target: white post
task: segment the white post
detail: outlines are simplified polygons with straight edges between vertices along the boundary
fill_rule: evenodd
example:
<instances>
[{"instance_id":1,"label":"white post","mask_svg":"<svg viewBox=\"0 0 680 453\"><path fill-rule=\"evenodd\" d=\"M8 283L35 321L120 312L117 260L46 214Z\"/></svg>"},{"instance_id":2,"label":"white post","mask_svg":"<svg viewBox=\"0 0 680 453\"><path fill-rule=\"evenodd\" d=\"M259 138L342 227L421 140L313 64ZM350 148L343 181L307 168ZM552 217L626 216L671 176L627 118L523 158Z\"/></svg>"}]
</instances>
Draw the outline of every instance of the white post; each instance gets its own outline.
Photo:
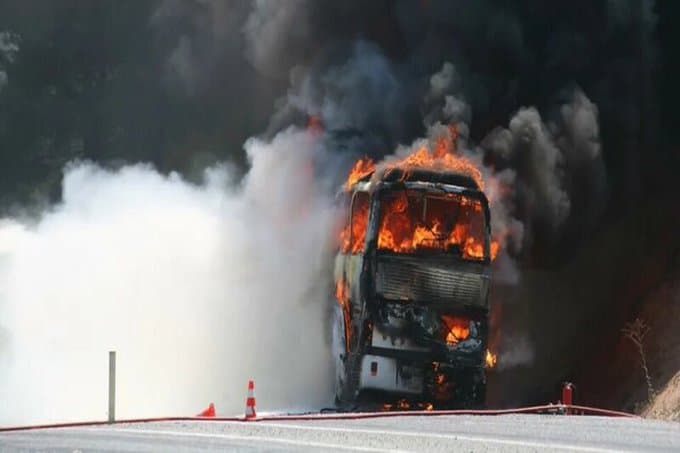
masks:
<instances>
[{"instance_id":1,"label":"white post","mask_svg":"<svg viewBox=\"0 0 680 453\"><path fill-rule=\"evenodd\" d=\"M109 371L108 394L108 423L115 423L115 393L116 365L116 351L109 351Z\"/></svg>"}]
</instances>

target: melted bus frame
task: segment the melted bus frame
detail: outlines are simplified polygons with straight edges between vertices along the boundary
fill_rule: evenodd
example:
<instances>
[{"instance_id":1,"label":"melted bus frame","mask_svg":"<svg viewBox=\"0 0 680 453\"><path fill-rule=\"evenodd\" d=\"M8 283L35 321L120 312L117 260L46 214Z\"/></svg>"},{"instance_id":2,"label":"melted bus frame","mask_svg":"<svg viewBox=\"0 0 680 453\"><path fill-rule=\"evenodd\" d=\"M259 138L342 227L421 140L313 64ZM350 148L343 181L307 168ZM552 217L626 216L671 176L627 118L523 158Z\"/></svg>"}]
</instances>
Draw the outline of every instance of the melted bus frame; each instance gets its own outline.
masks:
<instances>
[{"instance_id":1,"label":"melted bus frame","mask_svg":"<svg viewBox=\"0 0 680 453\"><path fill-rule=\"evenodd\" d=\"M389 169L378 174L370 174L350 188L343 191L341 196L348 209L349 248L341 248L335 258L334 279L344 298L333 309L333 337L336 368L336 404L343 409L354 407L364 395L372 402L402 400L408 406L417 404L439 408L484 407L486 393L485 361L487 348L489 311L488 296L491 275L490 240L490 217L487 199L474 180L466 175L418 170ZM452 251L446 248L405 253L378 247L382 218L381 205L387 197L400 191L405 194L419 194L423 197L458 197L479 204L483 218L481 256L465 256L460 249ZM354 237L359 203L368 203L364 241L352 249L351 242Z\"/></svg>"}]
</instances>

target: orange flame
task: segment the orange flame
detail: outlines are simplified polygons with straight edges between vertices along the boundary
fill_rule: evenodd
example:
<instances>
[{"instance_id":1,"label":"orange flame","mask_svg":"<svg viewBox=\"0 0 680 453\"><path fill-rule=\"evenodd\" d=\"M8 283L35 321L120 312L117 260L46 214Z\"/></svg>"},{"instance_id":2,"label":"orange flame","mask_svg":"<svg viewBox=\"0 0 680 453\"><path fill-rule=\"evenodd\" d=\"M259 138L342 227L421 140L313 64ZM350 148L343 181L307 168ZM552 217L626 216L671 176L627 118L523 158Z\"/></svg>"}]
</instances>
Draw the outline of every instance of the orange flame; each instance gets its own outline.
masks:
<instances>
[{"instance_id":1,"label":"orange flame","mask_svg":"<svg viewBox=\"0 0 680 453\"><path fill-rule=\"evenodd\" d=\"M418 410L427 411L433 411L434 407L432 403L426 402L416 402L412 403L405 399L401 399L393 403L386 403L382 405L382 411L390 411L409 410L413 408L413 404Z\"/></svg>"},{"instance_id":2,"label":"orange flame","mask_svg":"<svg viewBox=\"0 0 680 453\"><path fill-rule=\"evenodd\" d=\"M442 172L455 172L472 177L478 185L480 190L484 190L484 182L480 169L470 160L457 154L458 127L449 125L449 135L440 137L432 147L422 146L411 154L399 161L390 163L384 167L388 170L397 168L406 170L418 168ZM346 184L349 189L360 180L374 172L377 167L371 158L364 157L357 162L348 177Z\"/></svg>"},{"instance_id":3,"label":"orange flame","mask_svg":"<svg viewBox=\"0 0 680 453\"><path fill-rule=\"evenodd\" d=\"M460 249L464 258L477 260L484 259L484 221L481 202L451 194L447 199L434 199L428 203L426 225L420 224L416 226L410 217L408 194L402 192L393 197L382 201L382 217L378 234L378 248L382 250L388 250L400 253L408 253L422 249L448 249L455 247ZM458 210L457 223L449 227L450 231L444 231L443 225L454 210ZM496 257L493 253L498 251L498 242L493 242L492 247L492 258Z\"/></svg>"},{"instance_id":4,"label":"orange flame","mask_svg":"<svg viewBox=\"0 0 680 453\"><path fill-rule=\"evenodd\" d=\"M353 186L359 181L365 177L369 175L375 171L375 164L373 160L367 157L365 157L358 160L349 175L346 184L347 188L351 188Z\"/></svg>"},{"instance_id":5,"label":"orange flame","mask_svg":"<svg viewBox=\"0 0 680 453\"><path fill-rule=\"evenodd\" d=\"M406 400L405 399L401 399L396 404L398 409L403 410L409 410L411 407L410 403Z\"/></svg>"},{"instance_id":6,"label":"orange flame","mask_svg":"<svg viewBox=\"0 0 680 453\"><path fill-rule=\"evenodd\" d=\"M454 226L450 232L445 232L443 227L445 215L442 211L437 218L433 218L429 226L413 225L407 213L408 199L395 198L382 209L385 213L380 228L378 240L378 249L391 250L398 253L406 253L425 248L432 249L458 247L465 259L481 260L485 258L483 226L475 225L467 221L481 218L482 208L479 202L463 198L459 199L464 221ZM433 145L421 147L408 156L396 162L391 162L385 165L385 172L394 169L402 169L407 172L413 169L426 169L440 172L451 171L469 176L475 180L481 191L485 186L481 171L472 161L458 154L457 144L458 130L456 126L449 126L449 134L440 137ZM347 225L341 233L340 241L343 253L362 253L368 220L368 203L353 212L353 225ZM356 162L346 181L346 186L349 190L359 181L374 173L377 166L372 159L365 157ZM490 245L490 259L495 260L500 251L500 242L494 238Z\"/></svg>"},{"instance_id":7,"label":"orange flame","mask_svg":"<svg viewBox=\"0 0 680 453\"><path fill-rule=\"evenodd\" d=\"M491 260L495 260L499 253L501 248L500 242L498 240L492 239L490 246L490 250Z\"/></svg>"},{"instance_id":8,"label":"orange flame","mask_svg":"<svg viewBox=\"0 0 680 453\"><path fill-rule=\"evenodd\" d=\"M446 336L446 341L447 345L451 346L467 339L470 335L469 320L463 318L451 316L442 316L442 320L449 331Z\"/></svg>"},{"instance_id":9,"label":"orange flame","mask_svg":"<svg viewBox=\"0 0 680 453\"><path fill-rule=\"evenodd\" d=\"M354 201L352 209L352 221L345 226L340 236L343 253L350 253L355 254L363 252L365 242L365 238L368 225L369 201L367 194L358 194Z\"/></svg>"},{"instance_id":10,"label":"orange flame","mask_svg":"<svg viewBox=\"0 0 680 453\"><path fill-rule=\"evenodd\" d=\"M322 120L318 115L313 115L309 117L307 126L307 130L314 134L320 134L324 132L324 125Z\"/></svg>"},{"instance_id":11,"label":"orange flame","mask_svg":"<svg viewBox=\"0 0 680 453\"><path fill-rule=\"evenodd\" d=\"M336 298L341 306L343 310L343 314L345 333L346 350L349 351L350 349L351 321L351 306L348 294L347 293L347 286L344 281L345 280L341 280L336 283Z\"/></svg>"},{"instance_id":12,"label":"orange flame","mask_svg":"<svg viewBox=\"0 0 680 453\"><path fill-rule=\"evenodd\" d=\"M487 350L486 354L486 358L485 360L487 369L488 368L493 368L496 366L497 362L497 354L492 353L490 350Z\"/></svg>"}]
</instances>

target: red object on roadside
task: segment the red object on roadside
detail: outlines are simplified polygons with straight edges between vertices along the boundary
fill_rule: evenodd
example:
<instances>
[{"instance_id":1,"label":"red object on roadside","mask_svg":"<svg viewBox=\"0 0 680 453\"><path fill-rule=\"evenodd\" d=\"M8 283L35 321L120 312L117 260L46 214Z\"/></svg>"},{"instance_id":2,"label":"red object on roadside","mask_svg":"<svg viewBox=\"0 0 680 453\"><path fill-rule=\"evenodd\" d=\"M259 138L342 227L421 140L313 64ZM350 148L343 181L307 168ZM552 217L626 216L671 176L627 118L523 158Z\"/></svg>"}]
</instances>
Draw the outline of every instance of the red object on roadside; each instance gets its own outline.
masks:
<instances>
[{"instance_id":1,"label":"red object on roadside","mask_svg":"<svg viewBox=\"0 0 680 453\"><path fill-rule=\"evenodd\" d=\"M342 413L322 414L272 415L260 417L259 421L297 421L370 419L396 417L421 416L481 415L490 416L495 416L513 414L558 414L559 405L549 404L546 405L508 409L475 410L471 409L455 410L413 411ZM119 424L160 422L178 422L197 421L210 422L214 421L219 422L227 421L232 422L246 422L251 421L240 416L236 417L198 417L163 417L132 419L119 419L114 423ZM0 426L0 433L44 429L67 428L90 426L105 426L111 424L107 421L83 421L75 422L35 425L13 426ZM578 412L580 415L641 418L637 415L625 412L582 406L572 406L572 412Z\"/></svg>"},{"instance_id":2,"label":"red object on roadside","mask_svg":"<svg viewBox=\"0 0 680 453\"><path fill-rule=\"evenodd\" d=\"M562 389L562 404L568 406L572 406L573 402L573 384L569 382L565 382ZM567 407L567 415L572 414L572 409L569 407Z\"/></svg>"},{"instance_id":3,"label":"red object on roadside","mask_svg":"<svg viewBox=\"0 0 680 453\"><path fill-rule=\"evenodd\" d=\"M215 417L216 415L215 407L213 403L210 403L209 407L197 415L199 417Z\"/></svg>"}]
</instances>

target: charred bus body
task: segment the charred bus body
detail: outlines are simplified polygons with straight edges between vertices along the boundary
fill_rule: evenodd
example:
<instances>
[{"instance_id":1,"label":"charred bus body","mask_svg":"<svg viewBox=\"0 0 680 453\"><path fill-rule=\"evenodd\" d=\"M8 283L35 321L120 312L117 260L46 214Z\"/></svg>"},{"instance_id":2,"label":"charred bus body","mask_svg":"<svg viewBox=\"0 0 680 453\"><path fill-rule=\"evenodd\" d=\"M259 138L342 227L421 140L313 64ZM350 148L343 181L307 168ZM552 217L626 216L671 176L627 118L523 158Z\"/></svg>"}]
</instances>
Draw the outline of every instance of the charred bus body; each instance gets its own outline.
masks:
<instances>
[{"instance_id":1,"label":"charred bus body","mask_svg":"<svg viewBox=\"0 0 680 453\"><path fill-rule=\"evenodd\" d=\"M490 279L490 231L488 201L473 179L460 174L413 170L391 169L367 176L342 193L348 216L342 235L342 244L335 260L335 278L337 305L334 312L334 345L336 352L336 403L342 407L353 407L360 395L381 396L385 401L396 400L439 408L484 406L486 385L485 364L488 334L488 294Z\"/></svg>"}]
</instances>

